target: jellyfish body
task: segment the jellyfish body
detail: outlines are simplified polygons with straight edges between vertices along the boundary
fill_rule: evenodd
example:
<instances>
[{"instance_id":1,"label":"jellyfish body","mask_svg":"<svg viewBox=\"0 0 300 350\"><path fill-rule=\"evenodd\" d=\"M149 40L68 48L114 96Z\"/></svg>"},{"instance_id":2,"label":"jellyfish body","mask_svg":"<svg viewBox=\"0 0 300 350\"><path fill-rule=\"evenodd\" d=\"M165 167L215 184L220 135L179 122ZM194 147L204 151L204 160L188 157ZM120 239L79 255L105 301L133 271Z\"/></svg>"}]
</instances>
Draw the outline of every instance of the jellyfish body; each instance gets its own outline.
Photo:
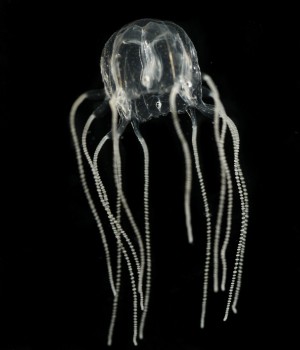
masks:
<instances>
[{"instance_id":1,"label":"jellyfish body","mask_svg":"<svg viewBox=\"0 0 300 350\"><path fill-rule=\"evenodd\" d=\"M183 29L171 22L148 19L143 19L126 25L109 39L103 50L101 58L101 72L105 91L90 91L80 96L73 104L70 115L70 124L82 185L101 237L106 259L109 279L114 298L107 343L111 344L116 320L122 273L122 259L124 258L129 273L133 299L133 343L137 345L137 338L143 339L145 323L149 306L151 286L151 242L149 204L149 152L146 142L139 129L139 124L167 114L171 112L174 127L182 147L185 163L184 211L188 241L193 242L193 234L191 221L190 198L192 186L192 168L195 167L203 202L206 224L206 255L204 261L204 273L200 327L204 327L206 313L211 260L213 261L213 281L214 291L226 289L228 269L226 255L231 233L234 189L238 190L241 212L241 226L234 266L229 288L224 321L228 316L231 307L235 313L240 291L248 220L248 198L246 185L239 161L239 152L240 144L238 131L232 120L228 117L222 104L216 86L207 74L203 78L207 83L214 105L206 104L202 98L202 78L196 51L193 44ZM142 232L136 223L122 187L122 171L119 147L120 137L130 123L143 150L144 162L144 226ZM197 145L198 123L197 112L209 117L213 121L215 137L220 164L220 194L216 222L212 223L209 202L200 165ZM104 144L112 139L113 174L116 190L114 210L100 175L98 161ZM112 115L111 130L101 139L93 154L87 148L87 137L93 122L109 104ZM102 104L97 108L87 120L80 139L76 130L75 118L77 109L85 99L103 100ZM111 248L108 244L102 223L103 219L108 220L116 240L117 264L114 272L111 261ZM179 123L179 112L188 114L192 122L192 151ZM234 159L233 176L225 153L225 140L228 130L232 138ZM92 173L98 196L97 201L93 200L86 177L86 162ZM126 214L132 232L126 232L122 224L122 213ZM100 203L104 209L107 218L100 218L97 207ZM226 213L226 228L222 243L221 228Z\"/></svg>"}]
</instances>

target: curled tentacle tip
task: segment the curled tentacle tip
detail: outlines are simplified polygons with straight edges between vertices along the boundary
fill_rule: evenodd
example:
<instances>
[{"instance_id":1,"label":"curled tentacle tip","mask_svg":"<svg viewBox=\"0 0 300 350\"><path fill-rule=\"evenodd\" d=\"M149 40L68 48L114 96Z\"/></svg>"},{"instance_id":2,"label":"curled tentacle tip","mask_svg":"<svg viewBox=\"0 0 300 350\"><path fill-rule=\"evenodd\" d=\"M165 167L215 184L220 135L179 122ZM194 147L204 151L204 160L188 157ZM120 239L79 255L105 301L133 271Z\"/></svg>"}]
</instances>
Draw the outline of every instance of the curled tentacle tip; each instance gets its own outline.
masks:
<instances>
[{"instance_id":1,"label":"curled tentacle tip","mask_svg":"<svg viewBox=\"0 0 300 350\"><path fill-rule=\"evenodd\" d=\"M136 339L134 337L133 342L134 346L137 346L138 344Z\"/></svg>"},{"instance_id":2,"label":"curled tentacle tip","mask_svg":"<svg viewBox=\"0 0 300 350\"><path fill-rule=\"evenodd\" d=\"M237 308L234 306L232 306L232 309L233 313L237 314Z\"/></svg>"}]
</instances>

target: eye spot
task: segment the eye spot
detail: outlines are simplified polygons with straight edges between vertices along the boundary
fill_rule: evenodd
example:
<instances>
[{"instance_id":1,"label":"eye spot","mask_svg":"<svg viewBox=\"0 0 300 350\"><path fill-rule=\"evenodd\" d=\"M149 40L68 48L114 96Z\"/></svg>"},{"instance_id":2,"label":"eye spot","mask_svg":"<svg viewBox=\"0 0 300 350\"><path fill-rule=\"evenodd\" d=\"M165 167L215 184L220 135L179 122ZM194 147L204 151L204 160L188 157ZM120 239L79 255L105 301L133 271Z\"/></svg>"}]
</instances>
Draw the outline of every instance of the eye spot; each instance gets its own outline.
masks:
<instances>
[{"instance_id":1,"label":"eye spot","mask_svg":"<svg viewBox=\"0 0 300 350\"><path fill-rule=\"evenodd\" d=\"M162 105L160 100L159 99L156 103L156 107L160 112L161 108Z\"/></svg>"}]
</instances>

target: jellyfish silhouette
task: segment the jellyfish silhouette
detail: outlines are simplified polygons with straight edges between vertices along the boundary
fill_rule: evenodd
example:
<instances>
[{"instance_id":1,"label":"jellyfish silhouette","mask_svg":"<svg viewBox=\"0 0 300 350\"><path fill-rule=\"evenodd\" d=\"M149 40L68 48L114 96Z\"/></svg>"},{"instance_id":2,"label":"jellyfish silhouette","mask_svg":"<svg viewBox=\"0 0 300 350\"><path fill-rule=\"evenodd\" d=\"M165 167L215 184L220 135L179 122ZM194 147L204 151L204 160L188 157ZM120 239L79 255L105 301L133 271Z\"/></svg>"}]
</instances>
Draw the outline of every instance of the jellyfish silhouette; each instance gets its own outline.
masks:
<instances>
[{"instance_id":1,"label":"jellyfish silhouette","mask_svg":"<svg viewBox=\"0 0 300 350\"><path fill-rule=\"evenodd\" d=\"M207 74L202 77L195 48L190 39L182 28L172 22L149 19L144 19L128 24L112 35L104 47L101 58L101 72L105 90L95 90L84 93L74 102L70 114L70 127L76 154L80 177L85 195L102 239L111 289L114 296L110 324L108 330L107 344L111 345L116 321L122 277L122 261L128 269L132 291L133 315L133 343L137 345L138 338L143 338L146 319L149 308L151 285L151 239L149 205L149 151L145 140L140 131L140 124L171 113L175 130L181 145L185 162L184 211L188 242L193 243L193 233L191 221L191 207L192 171L195 167L202 198L206 223L206 251L204 261L204 271L200 327L204 328L207 305L210 276L212 274L214 292L228 290L224 321L228 318L231 309L236 312L241 286L249 210L247 189L239 160L240 142L238 130L233 122L226 113L217 89L211 78ZM143 229L139 228L127 200L122 184L121 156L119 147L120 139L130 123L143 151L144 173L143 208L144 222ZM198 130L198 113L212 120L220 167L220 191L216 219L213 224L203 175L200 166L197 142ZM99 160L103 146L108 140L112 141L113 176L116 189L113 208L104 183L100 175ZM238 192L241 223L239 236L231 279L228 284L227 248L230 242L235 188ZM92 123L104 114L109 106L111 110L111 128L99 142L93 153L88 149L87 138L92 132ZM98 100L100 104L87 120L80 137L77 132L75 119L78 108L84 100ZM184 114L191 118L192 132L192 140L188 142L180 125L179 114ZM228 130L232 140L233 150L233 172L230 168L225 149L225 141ZM115 248L109 244L103 226L103 219L108 221L116 241ZM208 104L203 101L203 92L206 88L214 104ZM89 183L86 173L89 168L94 180L94 184ZM123 225L122 214L126 216L130 224L128 229ZM112 248L117 257L114 269L111 258ZM96 201L91 193L91 186L95 187L97 194ZM104 216L99 214L99 206L103 208ZM206 83L209 88L202 87L202 78ZM211 261L214 269L211 274ZM225 232L221 233L222 226Z\"/></svg>"}]
</instances>

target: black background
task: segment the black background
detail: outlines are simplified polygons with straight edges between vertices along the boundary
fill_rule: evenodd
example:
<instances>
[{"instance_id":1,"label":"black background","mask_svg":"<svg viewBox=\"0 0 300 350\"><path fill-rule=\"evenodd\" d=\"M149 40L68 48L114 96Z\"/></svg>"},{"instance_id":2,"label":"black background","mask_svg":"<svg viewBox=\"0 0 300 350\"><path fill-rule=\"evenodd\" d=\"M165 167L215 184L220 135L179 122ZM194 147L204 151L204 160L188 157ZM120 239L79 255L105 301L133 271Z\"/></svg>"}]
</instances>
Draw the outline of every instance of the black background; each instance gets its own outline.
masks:
<instances>
[{"instance_id":1,"label":"black background","mask_svg":"<svg viewBox=\"0 0 300 350\"><path fill-rule=\"evenodd\" d=\"M201 70L211 75L218 87L227 112L237 124L241 138L241 160L250 194L250 222L243 283L238 315L231 315L227 323L222 321L226 297L210 292L206 329L199 330L204 234L204 220L200 194L196 186L193 195L193 220L196 238L193 247L187 243L183 212L183 195L184 163L170 118L166 117L143 125L141 130L149 145L151 160L150 200L153 247L153 290L145 338L139 345L139 349L194 349L237 348L281 345L285 348L297 348L299 323L299 117L299 26L293 8L269 8L267 12L258 7L243 4L243 8L219 8L217 4L198 4L200 11L191 4L169 5L169 10L162 10L161 4L141 2L139 6L129 3L121 5L97 1L71 2L33 2L1 1L1 66L2 154L1 158L2 216L0 248L0 349L105 349L112 297L108 284L102 245L80 186L68 125L68 114L72 103L79 94L89 89L102 87L99 66L101 50L111 34L127 23L140 18L151 17L174 21L185 29L197 48ZM137 143L131 131L126 131L122 145L125 188L137 216L141 217L142 175L142 157ZM218 192L218 174L211 123L204 119L201 125L200 150L212 208L216 209ZM125 282L113 349L130 349L132 332L131 301L128 286ZM191 132L188 118L181 117L187 138ZM95 105L86 105L79 116L83 120ZM110 154L108 145L104 160L110 172ZM109 116L102 122L106 128L109 124Z\"/></svg>"}]
</instances>

